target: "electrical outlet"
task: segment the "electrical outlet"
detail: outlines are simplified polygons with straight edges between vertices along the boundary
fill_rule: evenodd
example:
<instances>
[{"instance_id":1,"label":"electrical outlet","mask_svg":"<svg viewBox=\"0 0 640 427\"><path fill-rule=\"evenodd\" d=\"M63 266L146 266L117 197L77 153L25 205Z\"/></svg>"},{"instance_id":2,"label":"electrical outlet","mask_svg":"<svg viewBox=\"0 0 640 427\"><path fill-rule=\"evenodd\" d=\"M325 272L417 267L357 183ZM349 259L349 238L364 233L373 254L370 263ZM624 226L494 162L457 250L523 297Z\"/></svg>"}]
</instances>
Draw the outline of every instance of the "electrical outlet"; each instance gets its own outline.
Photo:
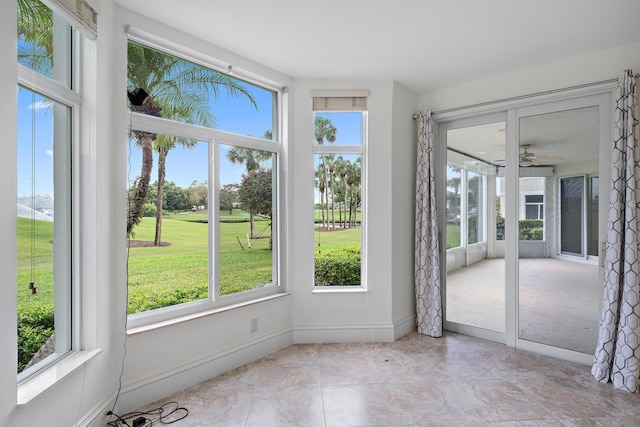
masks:
<instances>
[{"instance_id":1,"label":"electrical outlet","mask_svg":"<svg viewBox=\"0 0 640 427\"><path fill-rule=\"evenodd\" d=\"M251 321L250 332L253 333L257 332L258 328L258 319L256 318L252 318Z\"/></svg>"}]
</instances>

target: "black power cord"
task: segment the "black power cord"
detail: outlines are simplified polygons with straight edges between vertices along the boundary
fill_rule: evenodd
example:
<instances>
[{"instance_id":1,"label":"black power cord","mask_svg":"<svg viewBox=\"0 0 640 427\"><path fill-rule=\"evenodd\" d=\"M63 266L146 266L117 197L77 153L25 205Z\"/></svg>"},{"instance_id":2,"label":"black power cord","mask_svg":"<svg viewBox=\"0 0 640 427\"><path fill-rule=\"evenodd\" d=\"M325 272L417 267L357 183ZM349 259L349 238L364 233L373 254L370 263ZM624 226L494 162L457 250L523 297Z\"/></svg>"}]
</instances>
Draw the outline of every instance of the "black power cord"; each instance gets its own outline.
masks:
<instances>
[{"instance_id":1,"label":"black power cord","mask_svg":"<svg viewBox=\"0 0 640 427\"><path fill-rule=\"evenodd\" d=\"M165 425L171 424L184 419L188 416L189 412L186 408L182 407L175 401L165 403L159 407L145 412L135 411L120 416L110 410L107 415L116 417L116 420L107 422L107 427L149 427L160 424Z\"/></svg>"}]
</instances>

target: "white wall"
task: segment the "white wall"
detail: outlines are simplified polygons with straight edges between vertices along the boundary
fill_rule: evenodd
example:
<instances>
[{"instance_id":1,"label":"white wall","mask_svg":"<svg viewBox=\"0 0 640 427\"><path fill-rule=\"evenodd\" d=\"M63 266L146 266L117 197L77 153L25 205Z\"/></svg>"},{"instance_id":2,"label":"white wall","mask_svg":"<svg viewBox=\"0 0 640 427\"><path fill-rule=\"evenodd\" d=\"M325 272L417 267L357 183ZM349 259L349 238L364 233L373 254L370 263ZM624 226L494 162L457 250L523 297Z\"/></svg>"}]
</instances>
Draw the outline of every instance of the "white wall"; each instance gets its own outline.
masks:
<instances>
[{"instance_id":1,"label":"white wall","mask_svg":"<svg viewBox=\"0 0 640 427\"><path fill-rule=\"evenodd\" d=\"M391 153L392 161L391 165L392 183L390 200L392 218L391 223L392 254L391 263L392 275L391 279L392 319L395 329L395 339L415 329L415 302L414 271L415 235L414 231L415 217L415 171L417 148L417 126L412 117L418 96L399 84L394 83L391 122L392 134Z\"/></svg>"},{"instance_id":2,"label":"white wall","mask_svg":"<svg viewBox=\"0 0 640 427\"><path fill-rule=\"evenodd\" d=\"M0 425L9 425L11 419L15 419L17 349L16 326L16 304L17 292L15 286L1 286L0 291L0 322L3 326L0 330L0 340L3 344L0 348ZM15 247L16 243L16 215L13 209L1 208L0 213L0 234L3 238L3 243L0 247L0 283L14 285L17 272ZM15 94L17 74L11 60L4 60L0 72L0 107L0 116L5 123L17 123L16 104L16 96L6 96L6 94ZM15 161L4 161L17 158L16 145L3 143L3 156L0 160L0 177L3 184L0 188L0 206L15 206L16 170ZM3 5L3 12L0 16L0 58L13 58L16 54L16 2ZM17 135L15 126L1 126L0 130L1 140L6 141L16 141Z\"/></svg>"},{"instance_id":3,"label":"white wall","mask_svg":"<svg viewBox=\"0 0 640 427\"><path fill-rule=\"evenodd\" d=\"M636 72L640 72L640 42L592 54L575 57L560 61L522 70L514 73L504 74L462 85L434 91L420 95L418 101L419 109L429 108L436 112L443 110L510 98L608 80L617 78L624 69L631 68Z\"/></svg>"},{"instance_id":4,"label":"white wall","mask_svg":"<svg viewBox=\"0 0 640 427\"><path fill-rule=\"evenodd\" d=\"M116 389L118 373L117 367L121 348L116 330L123 324L119 319L113 283L114 248L113 244L114 216L111 208L114 178L111 170L113 163L112 149L114 140L112 107L113 9L110 1L102 1L99 18L101 37L96 41L97 65L95 72L100 85L84 89L92 92L93 99L100 99L98 103L89 102L86 106L91 123L89 127L91 136L84 134L80 154L84 167L79 171L84 188L95 190L83 201L82 208L85 227L80 238L83 253L79 279L84 287L82 318L84 327L81 332L84 349L101 349L99 354L24 405L17 406L16 364L17 358L16 320L15 209L15 161L16 121L16 69L12 60L16 55L16 1L3 2L0 18L0 57L5 58L0 69L0 112L4 125L0 129L1 139L5 142L0 160L0 172L3 184L0 188L0 227L3 243L0 247L0 316L0 340L3 344L0 348L0 426L59 426L86 425L106 412ZM99 198L95 188L100 188Z\"/></svg>"},{"instance_id":5,"label":"white wall","mask_svg":"<svg viewBox=\"0 0 640 427\"><path fill-rule=\"evenodd\" d=\"M293 267L290 288L293 295L293 325L295 342L349 341L392 340L394 335L390 304L392 276L391 262L393 241L391 232L392 216L392 131L391 127L393 87L393 82L367 81L305 80L297 78L293 95L295 107L294 111L293 187L292 191L293 208L291 224L295 239L292 263ZM368 102L368 135L367 158L368 178L366 194L367 230L367 291L352 290L348 291L323 290L313 292L313 211L314 207L313 196L314 168L312 151L314 132L314 120L311 105L311 90L366 89L370 91Z\"/></svg>"},{"instance_id":6,"label":"white wall","mask_svg":"<svg viewBox=\"0 0 640 427\"><path fill-rule=\"evenodd\" d=\"M118 404L118 412L126 412L205 380L227 370L242 365L293 343L291 327L291 295L284 295L272 299L218 312L191 320L135 333L128 336L122 391ZM239 75L258 75L266 78L270 83L285 86L292 86L292 80L286 76L220 48L122 9L118 9L113 27L122 29L129 24L133 30L146 32L191 48L195 54L204 55L235 66ZM127 117L125 109L126 65L127 35L121 31L115 35L116 56L112 72L116 74L115 92L123 96L114 103L114 113L118 118L119 134L126 135ZM115 268L120 272L117 288L124 290L126 283L123 269L126 264L125 237L124 232L116 238L120 263ZM126 177L126 144L122 140L114 145L115 158L118 165L114 170L115 176ZM126 189L123 185L113 203L115 212L125 212ZM253 318L258 319L258 331L250 334L250 323ZM125 215L117 218L117 229L125 230ZM124 301L124 294L120 294L120 301ZM287 287L286 276L283 286Z\"/></svg>"}]
</instances>

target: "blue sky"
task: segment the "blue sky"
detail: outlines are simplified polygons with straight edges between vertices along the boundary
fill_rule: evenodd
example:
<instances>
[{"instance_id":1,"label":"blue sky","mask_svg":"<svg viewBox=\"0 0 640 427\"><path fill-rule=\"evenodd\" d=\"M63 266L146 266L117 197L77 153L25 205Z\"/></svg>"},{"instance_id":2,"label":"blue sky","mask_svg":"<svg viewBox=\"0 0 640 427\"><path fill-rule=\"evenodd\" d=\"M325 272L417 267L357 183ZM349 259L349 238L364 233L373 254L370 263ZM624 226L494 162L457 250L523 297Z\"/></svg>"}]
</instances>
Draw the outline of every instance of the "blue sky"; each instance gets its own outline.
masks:
<instances>
[{"instance_id":1,"label":"blue sky","mask_svg":"<svg viewBox=\"0 0 640 427\"><path fill-rule=\"evenodd\" d=\"M50 101L38 94L23 88L18 88L18 136L17 159L18 163L17 176L17 197L31 196L32 192L33 179L35 178L35 188L36 194L53 194L53 109ZM35 163L35 173L33 173L32 161Z\"/></svg>"},{"instance_id":2,"label":"blue sky","mask_svg":"<svg viewBox=\"0 0 640 427\"><path fill-rule=\"evenodd\" d=\"M272 93L254 86L252 93L258 104L257 112L246 99L239 99L229 98L223 91L219 100L211 102L211 108L218 122L218 129L245 135L263 137L266 130L271 130L272 124ZM208 179L207 170L208 144L200 141L194 149L177 147L169 152L166 163L166 180L174 182L181 187L186 188L195 180L201 182ZM362 113L323 113L324 116L329 117L338 130L335 145L355 145L361 143ZM233 165L225 159L229 147L221 145L221 154L220 181L222 185L229 183L239 183L243 173L247 171L243 165ZM133 181L139 173L141 163L140 152L137 148L131 156L130 161L131 172L128 180ZM154 169L152 173L152 182L156 181L157 177L157 157L154 157ZM315 143L310 139L309 144ZM271 166L265 163L265 167Z\"/></svg>"},{"instance_id":3,"label":"blue sky","mask_svg":"<svg viewBox=\"0 0 640 427\"><path fill-rule=\"evenodd\" d=\"M18 88L18 169L17 196L22 197L31 195L32 176L35 176L35 194L53 194L53 137L53 110L45 98L26 89ZM247 99L229 97L223 90L219 99L212 101L210 105L218 124L218 129L241 134L262 137L266 131L272 129L272 103L273 92L253 86L249 86L258 105L257 111ZM208 143L200 142L192 149L177 147L167 155L166 180L173 182L186 189L195 179L200 182L208 180ZM338 130L335 145L361 144L362 117L361 113L323 113L324 116L329 117ZM244 165L234 165L226 160L226 153L229 147L222 145L221 150L222 164L220 170L221 184L240 182L242 174L245 170ZM139 175L141 164L140 150L130 143L129 147L135 147L128 160L130 171L127 180L132 181ZM157 180L156 157L152 174L152 182ZM32 173L32 161L35 161L35 173ZM35 153L31 152L35 143ZM313 139L306 143L313 144Z\"/></svg>"},{"instance_id":4,"label":"blue sky","mask_svg":"<svg viewBox=\"0 0 640 427\"><path fill-rule=\"evenodd\" d=\"M217 129L240 134L260 137L264 136L265 131L272 130L273 122L272 101L273 93L267 90L253 86L249 86L258 106L257 111L246 98L237 98L229 97L223 89L218 100L211 100L210 107L217 121ZM208 179L208 143L200 142L192 149L186 149L179 146L169 152L166 163L166 180L171 181L181 187L186 188L195 180L202 182ZM242 165L234 165L225 160L220 171L221 184L240 182L242 174L247 169ZM130 162L131 170L129 180L133 180L139 174L141 162L140 150L136 148L131 155ZM154 168L152 172L152 182L157 181L157 157L154 153ZM221 158L226 159L227 146L221 146Z\"/></svg>"}]
</instances>

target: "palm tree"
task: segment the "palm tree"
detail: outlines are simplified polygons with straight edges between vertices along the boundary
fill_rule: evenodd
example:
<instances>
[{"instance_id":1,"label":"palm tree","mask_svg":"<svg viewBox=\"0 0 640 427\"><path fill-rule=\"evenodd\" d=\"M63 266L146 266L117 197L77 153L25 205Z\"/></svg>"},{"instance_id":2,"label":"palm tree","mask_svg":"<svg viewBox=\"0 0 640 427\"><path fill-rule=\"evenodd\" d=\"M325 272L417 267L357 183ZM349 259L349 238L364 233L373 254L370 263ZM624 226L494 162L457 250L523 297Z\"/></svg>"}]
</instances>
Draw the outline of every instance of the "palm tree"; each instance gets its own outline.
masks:
<instances>
[{"instance_id":1,"label":"palm tree","mask_svg":"<svg viewBox=\"0 0 640 427\"><path fill-rule=\"evenodd\" d=\"M157 187L156 210L156 225L154 241L154 246L161 246L161 241L163 206L164 197L163 193L165 181L166 169L166 158L170 150L175 148L178 143L185 148L194 148L197 144L197 140L166 135L157 135L153 145L154 150L158 153L158 170ZM189 108L183 104L178 105L169 105L163 108L163 116L170 119L190 123L192 119ZM202 115L200 124L205 126L212 127L215 123L215 118L210 111Z\"/></svg>"},{"instance_id":2,"label":"palm tree","mask_svg":"<svg viewBox=\"0 0 640 427\"><path fill-rule=\"evenodd\" d=\"M229 95L235 97L245 96L256 109L256 102L249 90L238 81L229 76L200 66L184 60L144 46L134 42L129 42L128 53L128 85L130 89L141 88L149 95L140 106L131 105L132 111L150 115L166 117L176 116L186 122L207 126L215 126L215 120L208 105L211 98L217 99L223 87ZM144 201L147 196L153 160L153 145L156 135L152 133L133 131L132 133L142 150L142 164L140 176L134 181L135 192L129 203L129 212L127 224L127 232L130 236L134 226L140 222Z\"/></svg>"},{"instance_id":3,"label":"palm tree","mask_svg":"<svg viewBox=\"0 0 640 427\"><path fill-rule=\"evenodd\" d=\"M26 65L30 68L48 77L53 77L53 15L51 10L38 0L17 0L18 20L18 34L23 43L18 43L18 62Z\"/></svg>"},{"instance_id":4,"label":"palm tree","mask_svg":"<svg viewBox=\"0 0 640 427\"><path fill-rule=\"evenodd\" d=\"M357 209L360 199L361 173L361 166L362 158L358 157L352 167L350 175L347 178L348 184L351 190L351 196L349 216L349 222L350 226L356 227L357 223Z\"/></svg>"},{"instance_id":5,"label":"palm tree","mask_svg":"<svg viewBox=\"0 0 640 427\"><path fill-rule=\"evenodd\" d=\"M226 158L234 164L244 164L246 168L247 174L257 171L260 167L261 162L271 159L273 155L271 152L241 147L232 147L228 152ZM254 213L251 209L249 213L250 217L250 238L255 239L255 232ZM266 134L270 135L270 131L265 131L265 139L268 139Z\"/></svg>"},{"instance_id":6,"label":"palm tree","mask_svg":"<svg viewBox=\"0 0 640 427\"><path fill-rule=\"evenodd\" d=\"M324 171L320 165L315 172L315 177L316 187L318 188L320 195L321 220L321 227L325 227L325 185L326 181ZM327 215L328 218L328 212Z\"/></svg>"},{"instance_id":7,"label":"palm tree","mask_svg":"<svg viewBox=\"0 0 640 427\"><path fill-rule=\"evenodd\" d=\"M157 188L156 211L156 224L154 242L154 246L161 246L161 241L163 207L166 164L166 158L170 150L174 148L179 144L186 148L194 148L197 144L196 140L164 135L158 135L154 143L154 148L158 155L158 169Z\"/></svg>"},{"instance_id":8,"label":"palm tree","mask_svg":"<svg viewBox=\"0 0 640 427\"><path fill-rule=\"evenodd\" d=\"M348 176L351 163L350 161L346 160L340 155L336 160L335 165L336 173L338 177L338 187L339 187L338 191L340 195L340 199L344 208L344 217L342 214L342 207L339 208L341 226L346 229L346 221L347 215L346 211L347 207L347 195L349 190L348 187L347 176Z\"/></svg>"},{"instance_id":9,"label":"palm tree","mask_svg":"<svg viewBox=\"0 0 640 427\"><path fill-rule=\"evenodd\" d=\"M317 115L315 118L315 139L318 145L323 145L325 140L329 143L334 143L336 139L337 130L328 117ZM326 202L327 218L327 224L326 226L328 230L329 195L328 194L329 189L328 178L325 161L325 154L320 154L321 164L321 168L323 169L324 187L327 192ZM324 227L324 220L323 225Z\"/></svg>"}]
</instances>

